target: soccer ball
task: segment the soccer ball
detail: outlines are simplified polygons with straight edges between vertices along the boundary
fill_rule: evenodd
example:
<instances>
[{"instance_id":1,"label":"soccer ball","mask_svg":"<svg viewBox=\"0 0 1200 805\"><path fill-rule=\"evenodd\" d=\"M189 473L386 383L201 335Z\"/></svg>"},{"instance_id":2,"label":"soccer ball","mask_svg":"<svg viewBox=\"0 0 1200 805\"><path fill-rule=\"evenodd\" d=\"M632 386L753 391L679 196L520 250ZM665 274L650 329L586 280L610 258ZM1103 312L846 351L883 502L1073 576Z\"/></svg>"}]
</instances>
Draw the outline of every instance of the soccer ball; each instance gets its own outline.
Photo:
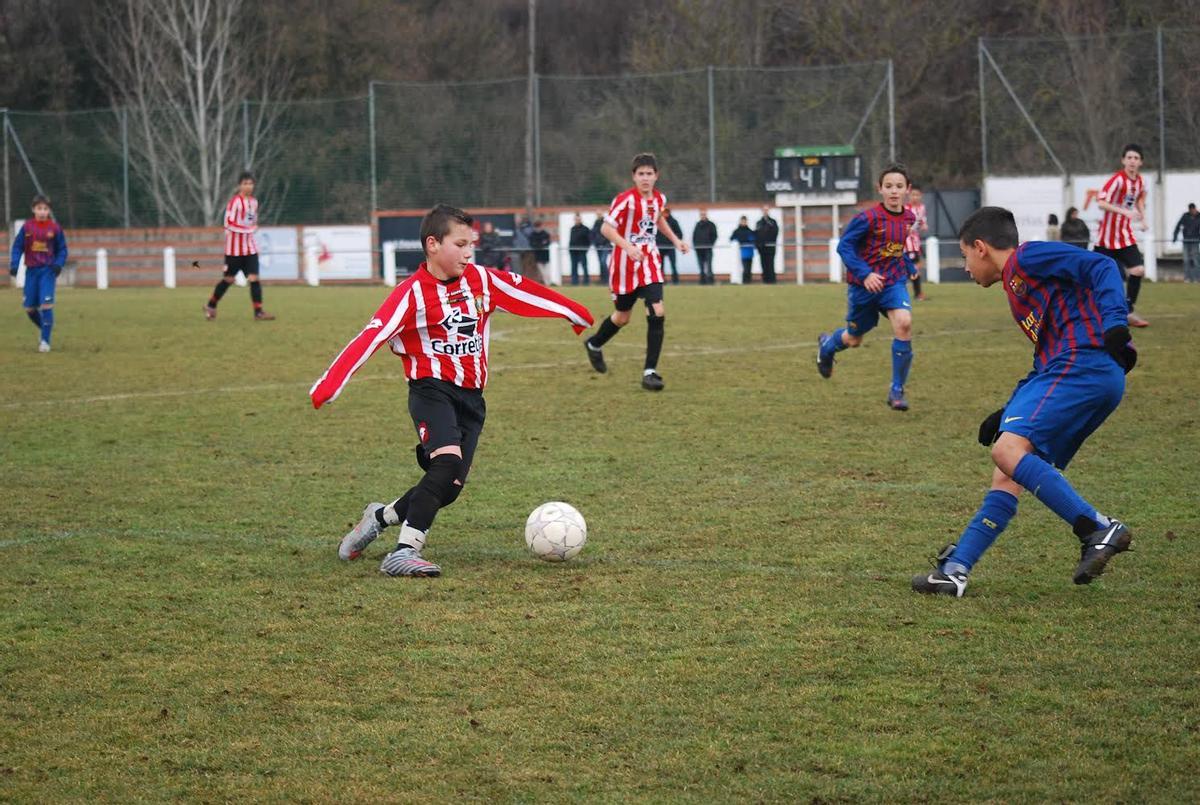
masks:
<instances>
[{"instance_id":1,"label":"soccer ball","mask_svg":"<svg viewBox=\"0 0 1200 805\"><path fill-rule=\"evenodd\" d=\"M528 517L525 528L525 537L528 548L534 555L543 560L553 562L567 561L575 556L582 550L587 538L587 527L584 519L578 510L565 502L547 502L537 507Z\"/></svg>"}]
</instances>

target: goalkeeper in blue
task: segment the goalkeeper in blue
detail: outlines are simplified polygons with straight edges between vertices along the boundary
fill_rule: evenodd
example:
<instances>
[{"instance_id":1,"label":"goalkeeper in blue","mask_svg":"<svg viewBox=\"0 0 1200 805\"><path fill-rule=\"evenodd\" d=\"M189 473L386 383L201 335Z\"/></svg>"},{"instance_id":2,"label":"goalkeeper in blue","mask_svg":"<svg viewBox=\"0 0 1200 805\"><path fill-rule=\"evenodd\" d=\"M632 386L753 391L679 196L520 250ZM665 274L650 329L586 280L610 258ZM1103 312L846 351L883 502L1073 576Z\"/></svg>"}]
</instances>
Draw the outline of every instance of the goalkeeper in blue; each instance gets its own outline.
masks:
<instances>
[{"instance_id":1,"label":"goalkeeper in blue","mask_svg":"<svg viewBox=\"0 0 1200 805\"><path fill-rule=\"evenodd\" d=\"M1062 473L1083 443L1119 405L1125 389L1125 377L1138 359L1128 329L1128 308L1119 268L1111 258L1056 242L1028 242L1020 245L1013 213L999 207L984 207L968 217L958 235L968 274L983 288L1002 283L1015 321L1034 346L1033 370L1019 382L1004 407L985 418L979 429L979 443L990 447L995 467L990 492L957 541L940 551L934 572L913 577L912 586L916 592L962 597L970 571L1017 513L1019 493L1025 488L1070 526L1081 544L1081 557L1073 575L1075 584L1087 584L1102 574L1109 560L1130 547L1132 533L1121 521L1107 517L1077 493Z\"/></svg>"}]
</instances>

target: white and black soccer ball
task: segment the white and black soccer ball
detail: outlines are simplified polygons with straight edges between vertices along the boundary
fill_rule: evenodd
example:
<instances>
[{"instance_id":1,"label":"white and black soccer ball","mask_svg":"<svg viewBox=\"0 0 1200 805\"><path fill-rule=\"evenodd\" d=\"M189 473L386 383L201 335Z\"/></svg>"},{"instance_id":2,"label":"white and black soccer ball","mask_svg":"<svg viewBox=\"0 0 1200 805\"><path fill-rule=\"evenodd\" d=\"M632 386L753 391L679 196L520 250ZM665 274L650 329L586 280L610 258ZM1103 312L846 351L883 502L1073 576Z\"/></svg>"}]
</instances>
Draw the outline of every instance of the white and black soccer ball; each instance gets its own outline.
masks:
<instances>
[{"instance_id":1,"label":"white and black soccer ball","mask_svg":"<svg viewBox=\"0 0 1200 805\"><path fill-rule=\"evenodd\" d=\"M566 561L576 556L583 548L587 539L587 528L585 520L578 510L565 502L547 502L534 509L527 519L525 530L526 543L531 553L543 560L553 562Z\"/></svg>"}]
</instances>

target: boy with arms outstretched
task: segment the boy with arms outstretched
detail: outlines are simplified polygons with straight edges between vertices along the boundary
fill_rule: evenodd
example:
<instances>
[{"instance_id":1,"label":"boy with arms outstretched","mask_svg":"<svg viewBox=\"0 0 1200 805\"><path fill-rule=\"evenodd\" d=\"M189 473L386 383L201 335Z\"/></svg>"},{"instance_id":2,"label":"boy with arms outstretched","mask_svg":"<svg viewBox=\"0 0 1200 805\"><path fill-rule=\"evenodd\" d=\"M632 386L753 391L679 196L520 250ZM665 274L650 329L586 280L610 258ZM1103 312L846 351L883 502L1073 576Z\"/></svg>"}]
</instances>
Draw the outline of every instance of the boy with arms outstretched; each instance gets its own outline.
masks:
<instances>
[{"instance_id":1,"label":"boy with arms outstretched","mask_svg":"<svg viewBox=\"0 0 1200 805\"><path fill-rule=\"evenodd\" d=\"M53 327L56 280L65 264L68 254L65 236L60 225L52 219L49 199L39 194L33 198L31 206L34 217L23 224L13 242L10 263L10 275L16 277L23 256L26 267L23 302L27 316L38 330L40 337L38 351L45 354L51 351L51 335Z\"/></svg>"},{"instance_id":2,"label":"boy with arms outstretched","mask_svg":"<svg viewBox=\"0 0 1200 805\"><path fill-rule=\"evenodd\" d=\"M253 195L256 183L253 174L247 171L239 176L238 190L227 204L224 220L225 238L225 271L222 279L218 282L204 307L206 320L215 320L217 313L217 305L230 286L234 283L239 272L243 273L249 283L254 319L258 321L270 321L276 318L263 310L261 285L259 279L259 262L255 237L258 226L258 201Z\"/></svg>"},{"instance_id":3,"label":"boy with arms outstretched","mask_svg":"<svg viewBox=\"0 0 1200 805\"><path fill-rule=\"evenodd\" d=\"M465 484L486 413L483 391L488 375L489 316L497 309L528 317L560 317L568 320L578 335L594 321L585 307L525 277L472 264L473 218L461 210L440 203L421 221L420 236L427 261L391 293L358 336L347 345L309 392L315 409L336 399L354 372L385 342L402 360L409 387L409 410L418 436L417 461L425 473L420 481L392 504L368 503L358 524L340 541L339 558L354 560L387 526L400 526L397 545L382 561L381 572L390 576L440 576L440 568L420 555L437 512L455 501Z\"/></svg>"},{"instance_id":4,"label":"boy with arms outstretched","mask_svg":"<svg viewBox=\"0 0 1200 805\"><path fill-rule=\"evenodd\" d=\"M1132 537L1125 525L1102 514L1076 492L1061 474L1081 445L1119 405L1125 386L1125 376L1137 361L1127 324L1127 309L1119 271L1112 259L1062 243L1030 242L1019 245L1015 218L1006 208L983 207L965 220L959 236L968 274L983 288L1002 282L1015 321L1035 346L1032 372L1020 382L1004 407L987 417L979 428L979 442L990 447L996 470L982 505L957 541L940 552L935 572L911 579L915 592L963 596L972 567L1017 513L1017 495L1026 488L1071 527L1083 546L1074 575L1075 584L1086 584L1101 575L1110 558L1128 549Z\"/></svg>"},{"instance_id":5,"label":"boy with arms outstretched","mask_svg":"<svg viewBox=\"0 0 1200 805\"><path fill-rule=\"evenodd\" d=\"M608 370L601 349L630 319L630 312L640 297L647 307L647 348L641 387L653 391L663 390L664 382L656 369L664 338L664 318L662 261L656 242L659 229L683 255L688 253L688 247L668 225L664 215L666 197L654 187L659 177L656 159L653 154L643 153L633 157L632 168L634 186L615 198L601 228L602 235L614 246L610 259L609 284L616 311L603 320L595 333L584 342L591 367L602 374Z\"/></svg>"},{"instance_id":6,"label":"boy with arms outstretched","mask_svg":"<svg viewBox=\"0 0 1200 805\"><path fill-rule=\"evenodd\" d=\"M905 207L904 200L910 184L907 168L893 163L880 172L878 183L881 203L856 215L847 226L838 244L838 253L847 268L848 308L845 327L818 337L817 369L821 377L828 379L832 375L835 353L861 344L863 336L877 325L881 311L891 321L894 338L892 344L892 381L886 403L892 410L907 411L909 407L904 391L912 361L912 327L911 304L906 284L914 267L905 252L905 244L916 219L914 213Z\"/></svg>"}]
</instances>

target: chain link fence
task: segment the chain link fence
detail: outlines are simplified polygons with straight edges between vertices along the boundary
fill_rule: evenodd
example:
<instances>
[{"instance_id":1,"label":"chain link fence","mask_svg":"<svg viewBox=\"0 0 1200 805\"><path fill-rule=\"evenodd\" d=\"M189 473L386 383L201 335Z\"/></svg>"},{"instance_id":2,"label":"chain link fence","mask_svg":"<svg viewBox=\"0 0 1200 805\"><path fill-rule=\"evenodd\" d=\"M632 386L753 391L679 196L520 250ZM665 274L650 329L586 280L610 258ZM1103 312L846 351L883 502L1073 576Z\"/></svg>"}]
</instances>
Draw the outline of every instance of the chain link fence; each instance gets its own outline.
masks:
<instances>
[{"instance_id":1,"label":"chain link fence","mask_svg":"<svg viewBox=\"0 0 1200 805\"><path fill-rule=\"evenodd\" d=\"M665 189L676 201L762 200L762 160L780 146L851 145L864 157L864 170L869 176L895 153L890 62L875 62L827 67L765 68L708 68L668 73L614 76L552 76L449 83L371 83L366 96L242 106L240 146L226 157L230 189L244 164L259 175L264 223L345 223L369 221L372 210L427 207L441 200L472 208L525 206L527 179L532 177L534 205L603 205L628 184L629 159L640 150L659 155ZM5 211L9 218L22 217L35 191L52 196L57 217L68 227L157 226L167 224L215 225L218 221L171 218L156 201L139 156L136 115L110 109L81 112L4 112ZM533 164L526 160L526 132L533 137ZM532 115L527 104L532 86Z\"/></svg>"},{"instance_id":2,"label":"chain link fence","mask_svg":"<svg viewBox=\"0 0 1200 805\"><path fill-rule=\"evenodd\" d=\"M1148 168L1177 170L1200 167L1200 71L1196 67L1196 56L1200 49L1200 30L1164 30L1126 32L1097 36L985 39L979 41L979 69L983 175L1078 174L1110 171L1119 163L1121 146L1131 141L1143 145Z\"/></svg>"}]
</instances>

